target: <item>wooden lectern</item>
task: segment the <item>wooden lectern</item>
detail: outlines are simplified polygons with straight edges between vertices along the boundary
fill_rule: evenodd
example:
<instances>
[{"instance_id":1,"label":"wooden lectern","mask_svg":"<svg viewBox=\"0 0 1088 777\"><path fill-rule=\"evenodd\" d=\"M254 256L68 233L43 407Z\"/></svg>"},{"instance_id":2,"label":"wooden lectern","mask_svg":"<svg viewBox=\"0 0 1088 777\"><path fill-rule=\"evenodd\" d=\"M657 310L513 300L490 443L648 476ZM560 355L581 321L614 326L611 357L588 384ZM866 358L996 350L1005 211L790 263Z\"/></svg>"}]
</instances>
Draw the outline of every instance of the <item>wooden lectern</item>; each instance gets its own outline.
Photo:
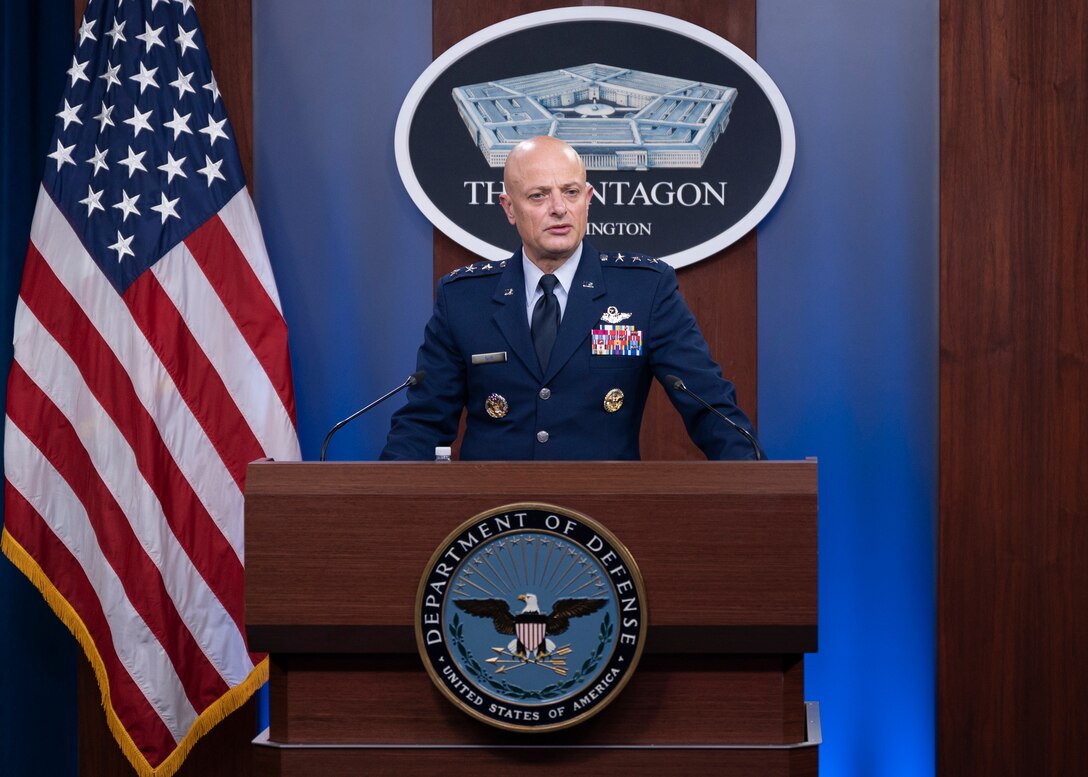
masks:
<instances>
[{"instance_id":1,"label":"wooden lectern","mask_svg":"<svg viewBox=\"0 0 1088 777\"><path fill-rule=\"evenodd\" d=\"M270 730L257 741L258 773L272 775L346 775L394 773L574 773L615 774L816 775L818 726L803 698L803 655L817 649L817 466L810 462L253 463L246 480L246 614L251 650L271 653ZM416 650L412 620L418 581L431 555L454 528L479 513L514 502L544 502L577 511L602 522L628 547L643 572L651 625L646 650L632 680L611 705L581 725L545 735L505 732L474 720L444 698L426 674Z\"/></svg>"}]
</instances>

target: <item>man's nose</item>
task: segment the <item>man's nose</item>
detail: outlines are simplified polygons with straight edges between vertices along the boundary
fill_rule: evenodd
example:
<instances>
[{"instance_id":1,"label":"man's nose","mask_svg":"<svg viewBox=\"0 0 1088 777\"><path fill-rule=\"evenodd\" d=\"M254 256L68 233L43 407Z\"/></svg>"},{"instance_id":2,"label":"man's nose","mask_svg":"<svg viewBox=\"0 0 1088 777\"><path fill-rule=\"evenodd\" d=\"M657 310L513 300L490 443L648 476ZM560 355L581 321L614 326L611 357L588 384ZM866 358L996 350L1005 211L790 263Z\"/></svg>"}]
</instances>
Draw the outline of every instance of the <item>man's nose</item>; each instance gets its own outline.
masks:
<instances>
[{"instance_id":1,"label":"man's nose","mask_svg":"<svg viewBox=\"0 0 1088 777\"><path fill-rule=\"evenodd\" d=\"M560 215L564 214L567 209L567 204L562 192L553 192L550 196L550 208L553 214Z\"/></svg>"}]
</instances>

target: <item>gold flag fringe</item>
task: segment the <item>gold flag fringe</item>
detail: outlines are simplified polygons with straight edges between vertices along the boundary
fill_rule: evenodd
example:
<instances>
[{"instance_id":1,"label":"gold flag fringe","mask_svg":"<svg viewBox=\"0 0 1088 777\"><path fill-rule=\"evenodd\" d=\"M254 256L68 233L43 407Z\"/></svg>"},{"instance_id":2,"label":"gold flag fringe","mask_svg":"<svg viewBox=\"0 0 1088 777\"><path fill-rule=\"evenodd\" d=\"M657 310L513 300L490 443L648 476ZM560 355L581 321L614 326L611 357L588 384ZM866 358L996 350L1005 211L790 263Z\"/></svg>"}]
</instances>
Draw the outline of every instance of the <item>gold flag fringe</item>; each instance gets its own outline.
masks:
<instances>
[{"instance_id":1,"label":"gold flag fringe","mask_svg":"<svg viewBox=\"0 0 1088 777\"><path fill-rule=\"evenodd\" d=\"M216 725L241 706L269 679L269 661L267 656L256 666L243 682L234 687L203 711L194 722L185 736L159 766L152 766L130 737L113 708L104 664L89 632L79 615L52 583L31 555L4 528L0 537L0 549L40 592L51 609L71 632L84 651L93 669L101 694L101 700L109 728L124 754L140 777L173 777L197 742Z\"/></svg>"}]
</instances>

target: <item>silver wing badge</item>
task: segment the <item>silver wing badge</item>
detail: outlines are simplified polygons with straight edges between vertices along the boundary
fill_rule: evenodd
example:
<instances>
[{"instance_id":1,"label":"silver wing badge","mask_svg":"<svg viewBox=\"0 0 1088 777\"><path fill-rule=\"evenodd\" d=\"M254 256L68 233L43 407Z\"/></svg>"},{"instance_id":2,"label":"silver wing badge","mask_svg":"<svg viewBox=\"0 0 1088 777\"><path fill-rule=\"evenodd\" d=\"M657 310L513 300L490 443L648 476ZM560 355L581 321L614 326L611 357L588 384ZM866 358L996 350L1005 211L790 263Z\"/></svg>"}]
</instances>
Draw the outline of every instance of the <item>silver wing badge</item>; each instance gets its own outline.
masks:
<instances>
[{"instance_id":1,"label":"silver wing badge","mask_svg":"<svg viewBox=\"0 0 1088 777\"><path fill-rule=\"evenodd\" d=\"M601 319L606 322L612 324L617 324L631 317L631 313L624 312L624 313L619 312L618 308L614 306L609 306L606 311L602 314Z\"/></svg>"}]
</instances>

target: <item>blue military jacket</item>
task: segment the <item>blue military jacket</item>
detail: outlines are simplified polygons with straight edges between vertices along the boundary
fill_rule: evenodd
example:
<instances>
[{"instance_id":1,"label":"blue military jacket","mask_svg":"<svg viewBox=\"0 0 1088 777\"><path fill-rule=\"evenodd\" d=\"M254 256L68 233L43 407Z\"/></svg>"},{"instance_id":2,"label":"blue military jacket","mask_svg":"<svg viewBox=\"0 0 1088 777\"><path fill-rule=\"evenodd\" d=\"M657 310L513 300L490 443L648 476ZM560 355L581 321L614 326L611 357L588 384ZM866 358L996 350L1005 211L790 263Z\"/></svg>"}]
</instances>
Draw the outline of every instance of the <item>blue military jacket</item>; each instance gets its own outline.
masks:
<instances>
[{"instance_id":1,"label":"blue military jacket","mask_svg":"<svg viewBox=\"0 0 1088 777\"><path fill-rule=\"evenodd\" d=\"M468 411L460 455L463 460L618 460L639 458L639 431L651 380L673 374L684 380L688 387L749 431L752 425L736 405L733 385L723 378L690 311L679 292L673 268L657 259L637 254L599 253L586 241L547 370L542 372L534 349L526 312L525 285L520 250L507 260L478 262L445 275L438 284L435 308L417 357L417 369L426 371L425 381L408 391L408 403L394 414L382 459L433 459L435 446L451 444L456 437L463 407ZM755 457L747 440L692 399L668 391L693 440L710 459L743 459Z\"/></svg>"}]
</instances>

